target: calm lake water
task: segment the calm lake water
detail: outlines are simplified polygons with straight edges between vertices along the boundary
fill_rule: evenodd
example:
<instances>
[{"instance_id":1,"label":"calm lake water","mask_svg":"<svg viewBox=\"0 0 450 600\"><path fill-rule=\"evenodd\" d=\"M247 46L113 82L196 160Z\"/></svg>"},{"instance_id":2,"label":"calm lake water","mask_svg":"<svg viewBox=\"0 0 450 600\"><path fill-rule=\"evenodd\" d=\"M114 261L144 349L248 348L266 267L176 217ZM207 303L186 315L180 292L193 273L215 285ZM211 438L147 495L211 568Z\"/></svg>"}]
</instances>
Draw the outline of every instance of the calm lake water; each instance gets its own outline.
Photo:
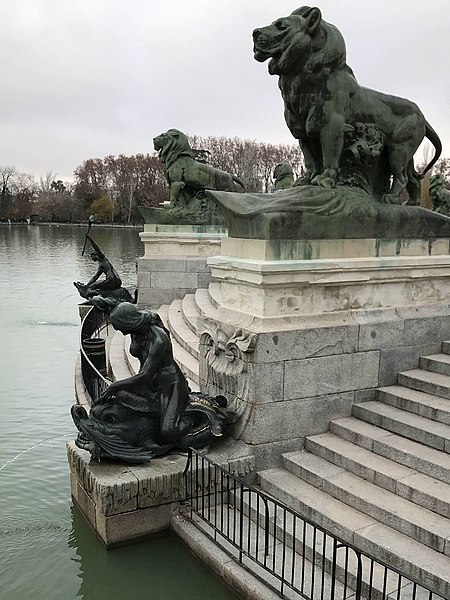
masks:
<instances>
[{"instance_id":1,"label":"calm lake water","mask_svg":"<svg viewBox=\"0 0 450 600\"><path fill-rule=\"evenodd\" d=\"M72 281L87 281L96 270L88 254L81 258L85 227L0 225L0 286L3 291L0 314L0 599L5 600L127 600L133 598L157 600L229 600L237 598L219 583L189 552L179 539L172 535L142 543L106 551L71 501L65 444L76 436L69 410L74 401L73 378L78 346L79 322L77 305L80 299ZM137 230L95 229L91 233L120 273L124 285L134 290L136 278L135 259L144 253Z\"/></svg>"}]
</instances>

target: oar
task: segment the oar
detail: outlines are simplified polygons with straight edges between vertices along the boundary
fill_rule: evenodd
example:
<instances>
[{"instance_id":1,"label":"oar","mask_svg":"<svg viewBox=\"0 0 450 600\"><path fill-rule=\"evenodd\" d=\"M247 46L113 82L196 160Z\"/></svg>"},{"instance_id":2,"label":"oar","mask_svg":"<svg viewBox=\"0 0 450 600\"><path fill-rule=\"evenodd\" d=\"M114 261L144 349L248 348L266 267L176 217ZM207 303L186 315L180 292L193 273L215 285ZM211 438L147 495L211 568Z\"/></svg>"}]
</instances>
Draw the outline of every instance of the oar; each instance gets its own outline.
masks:
<instances>
[{"instance_id":1,"label":"oar","mask_svg":"<svg viewBox=\"0 0 450 600\"><path fill-rule=\"evenodd\" d=\"M90 215L88 219L88 229L86 233L85 240L81 256L84 256L85 251L89 233L93 223L95 221L95 217L92 215Z\"/></svg>"}]
</instances>

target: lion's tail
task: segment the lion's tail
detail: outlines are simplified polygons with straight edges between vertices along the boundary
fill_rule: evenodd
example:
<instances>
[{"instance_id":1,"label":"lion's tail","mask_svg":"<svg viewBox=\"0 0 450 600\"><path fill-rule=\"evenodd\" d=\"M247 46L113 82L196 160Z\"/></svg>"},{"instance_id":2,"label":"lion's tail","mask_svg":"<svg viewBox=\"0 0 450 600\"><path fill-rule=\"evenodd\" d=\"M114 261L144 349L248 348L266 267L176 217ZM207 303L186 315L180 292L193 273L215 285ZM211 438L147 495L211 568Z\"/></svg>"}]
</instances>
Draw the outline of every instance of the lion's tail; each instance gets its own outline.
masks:
<instances>
[{"instance_id":1,"label":"lion's tail","mask_svg":"<svg viewBox=\"0 0 450 600\"><path fill-rule=\"evenodd\" d=\"M243 181L238 177L234 175L232 175L232 177L233 181L242 187L242 190L245 194L246 190L245 185Z\"/></svg>"},{"instance_id":2,"label":"lion's tail","mask_svg":"<svg viewBox=\"0 0 450 600\"><path fill-rule=\"evenodd\" d=\"M422 179L426 173L432 168L439 158L442 152L442 143L438 135L428 122L426 122L426 130L425 137L432 143L435 148L435 154L433 158L420 175Z\"/></svg>"}]
</instances>

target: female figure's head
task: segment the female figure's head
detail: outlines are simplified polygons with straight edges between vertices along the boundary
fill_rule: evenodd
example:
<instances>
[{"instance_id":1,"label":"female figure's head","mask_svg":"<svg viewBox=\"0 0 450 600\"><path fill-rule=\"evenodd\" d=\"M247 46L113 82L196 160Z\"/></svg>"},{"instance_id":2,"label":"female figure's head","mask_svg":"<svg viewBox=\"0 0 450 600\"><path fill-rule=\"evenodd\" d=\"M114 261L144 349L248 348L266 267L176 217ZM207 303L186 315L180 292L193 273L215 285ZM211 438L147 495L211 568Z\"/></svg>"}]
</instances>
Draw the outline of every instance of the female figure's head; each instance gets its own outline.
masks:
<instances>
[{"instance_id":1,"label":"female figure's head","mask_svg":"<svg viewBox=\"0 0 450 600\"><path fill-rule=\"evenodd\" d=\"M113 327L125 334L134 332L142 327L145 319L145 315L144 311L139 311L135 305L127 302L122 302L113 309L110 314L109 319Z\"/></svg>"},{"instance_id":2,"label":"female figure's head","mask_svg":"<svg viewBox=\"0 0 450 600\"><path fill-rule=\"evenodd\" d=\"M122 302L110 312L109 319L113 327L125 334L134 333L140 330L150 329L155 325L165 329L159 315L148 310L139 310L135 305L128 302Z\"/></svg>"}]
</instances>

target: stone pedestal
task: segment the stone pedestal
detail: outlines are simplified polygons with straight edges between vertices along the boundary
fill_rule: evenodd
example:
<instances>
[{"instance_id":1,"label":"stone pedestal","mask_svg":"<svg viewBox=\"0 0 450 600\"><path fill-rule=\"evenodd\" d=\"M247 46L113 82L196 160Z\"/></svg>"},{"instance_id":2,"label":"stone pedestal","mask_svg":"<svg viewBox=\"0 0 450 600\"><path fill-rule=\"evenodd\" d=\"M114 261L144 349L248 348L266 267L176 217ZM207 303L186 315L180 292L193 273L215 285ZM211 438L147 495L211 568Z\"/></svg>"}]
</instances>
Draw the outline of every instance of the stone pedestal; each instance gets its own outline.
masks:
<instances>
[{"instance_id":1,"label":"stone pedestal","mask_svg":"<svg viewBox=\"0 0 450 600\"><path fill-rule=\"evenodd\" d=\"M185 498L187 484L191 494L197 493L190 480L185 480L184 471L187 461L187 454L173 453L141 465L128 464L117 461L105 461L99 462L91 460L89 453L78 448L74 442L69 442L67 448L70 470L72 498L105 546L109 547L129 543L160 534L169 528L171 517ZM254 470L254 461L245 444L238 444L227 438L218 440L208 456L235 476L244 477ZM199 492L206 498L218 490L218 483L210 482ZM195 475L194 482L208 481L208 478Z\"/></svg>"},{"instance_id":2,"label":"stone pedestal","mask_svg":"<svg viewBox=\"0 0 450 600\"><path fill-rule=\"evenodd\" d=\"M139 305L155 309L164 304L169 304L175 299L179 299L199 288L207 288L212 279L210 269L207 264L207 258L219 254L221 241L227 234L227 229L218 226L178 225L158 225L146 224L140 236L144 244L145 252L144 256L138 259L138 271Z\"/></svg>"},{"instance_id":3,"label":"stone pedestal","mask_svg":"<svg viewBox=\"0 0 450 600\"><path fill-rule=\"evenodd\" d=\"M68 458L71 474L71 490L72 498L106 547L126 543L155 535L168 529L170 518L177 507L184 494L183 470L186 463L186 457L170 455L143 466L91 461L88 452L78 449L72 441L68 446Z\"/></svg>"},{"instance_id":4,"label":"stone pedestal","mask_svg":"<svg viewBox=\"0 0 450 600\"><path fill-rule=\"evenodd\" d=\"M438 352L442 341L450 336L450 256L448 239L422 240L336 240L329 241L251 240L227 238L222 243L222 255L210 258L208 262L215 280L221 282L222 301L215 318L203 318L200 324L200 377L202 389L227 396L241 417L232 434L252 446L256 454L258 466L271 466L280 452L299 448L306 435L326 431L330 419L351 414L352 403L373 398L376 387L395 383L398 371L416 368L420 355Z\"/></svg>"}]
</instances>

